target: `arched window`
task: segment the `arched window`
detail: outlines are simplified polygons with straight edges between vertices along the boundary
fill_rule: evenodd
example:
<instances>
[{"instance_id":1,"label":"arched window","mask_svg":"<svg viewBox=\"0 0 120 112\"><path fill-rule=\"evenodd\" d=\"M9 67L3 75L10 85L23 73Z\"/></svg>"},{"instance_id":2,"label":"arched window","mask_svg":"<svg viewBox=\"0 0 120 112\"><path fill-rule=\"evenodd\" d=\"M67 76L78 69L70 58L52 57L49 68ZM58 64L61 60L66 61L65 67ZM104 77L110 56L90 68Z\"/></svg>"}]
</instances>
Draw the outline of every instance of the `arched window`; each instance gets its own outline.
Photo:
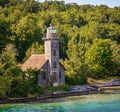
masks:
<instances>
[{"instance_id":1,"label":"arched window","mask_svg":"<svg viewBox=\"0 0 120 112\"><path fill-rule=\"evenodd\" d=\"M53 68L57 68L57 62L54 62L53 64Z\"/></svg>"}]
</instances>

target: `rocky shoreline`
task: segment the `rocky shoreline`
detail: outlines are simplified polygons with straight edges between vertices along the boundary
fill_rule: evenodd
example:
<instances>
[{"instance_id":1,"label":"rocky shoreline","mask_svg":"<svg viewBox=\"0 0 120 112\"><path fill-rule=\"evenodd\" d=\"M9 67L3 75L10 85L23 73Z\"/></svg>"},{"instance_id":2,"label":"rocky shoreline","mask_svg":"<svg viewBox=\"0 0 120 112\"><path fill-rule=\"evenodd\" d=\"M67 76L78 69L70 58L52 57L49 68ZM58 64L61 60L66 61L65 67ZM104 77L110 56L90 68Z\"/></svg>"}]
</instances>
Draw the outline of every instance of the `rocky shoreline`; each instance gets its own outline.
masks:
<instances>
[{"instance_id":1,"label":"rocky shoreline","mask_svg":"<svg viewBox=\"0 0 120 112\"><path fill-rule=\"evenodd\" d=\"M120 79L116 79L118 80L114 80L107 82L93 84L83 85L79 85L71 86L69 93L70 92L97 92L95 93L99 92L105 88L107 88L105 89L112 87L110 88L115 88L115 86L118 86L119 88L120 84Z\"/></svg>"},{"instance_id":2,"label":"rocky shoreline","mask_svg":"<svg viewBox=\"0 0 120 112\"><path fill-rule=\"evenodd\" d=\"M86 95L91 94L95 94L102 93L100 92L104 90L115 89L120 89L120 78L119 80L115 80L108 82L94 84L84 85L79 85L71 86L70 90L69 92L65 91L57 91L52 94L38 96L34 97L30 97L28 98L29 97L17 98L9 98L0 100L0 104L15 103L27 103L40 101L53 98L66 97L71 96Z\"/></svg>"}]
</instances>

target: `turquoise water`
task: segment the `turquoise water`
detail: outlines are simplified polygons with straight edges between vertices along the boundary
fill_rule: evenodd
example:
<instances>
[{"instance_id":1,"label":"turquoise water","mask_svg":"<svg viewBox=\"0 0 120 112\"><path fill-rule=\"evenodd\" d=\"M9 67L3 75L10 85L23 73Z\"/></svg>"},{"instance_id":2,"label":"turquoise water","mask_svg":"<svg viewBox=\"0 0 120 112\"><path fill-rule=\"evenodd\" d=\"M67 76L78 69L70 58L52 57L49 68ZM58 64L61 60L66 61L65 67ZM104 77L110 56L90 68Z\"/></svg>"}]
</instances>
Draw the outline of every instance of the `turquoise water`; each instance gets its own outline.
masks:
<instances>
[{"instance_id":1,"label":"turquoise water","mask_svg":"<svg viewBox=\"0 0 120 112\"><path fill-rule=\"evenodd\" d=\"M46 100L41 102L25 104L5 104L0 105L0 112L120 112L120 94L95 94L93 95L89 95L77 96L64 98L52 99Z\"/></svg>"}]
</instances>

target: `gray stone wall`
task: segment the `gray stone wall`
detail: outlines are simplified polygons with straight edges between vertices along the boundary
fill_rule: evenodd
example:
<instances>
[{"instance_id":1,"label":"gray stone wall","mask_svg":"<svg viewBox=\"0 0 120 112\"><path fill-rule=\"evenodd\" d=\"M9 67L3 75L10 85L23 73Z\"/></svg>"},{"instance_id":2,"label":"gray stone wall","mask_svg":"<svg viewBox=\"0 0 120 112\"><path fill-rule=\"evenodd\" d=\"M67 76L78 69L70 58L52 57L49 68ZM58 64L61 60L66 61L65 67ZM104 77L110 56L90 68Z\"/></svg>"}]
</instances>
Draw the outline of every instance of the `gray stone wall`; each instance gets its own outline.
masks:
<instances>
[{"instance_id":1,"label":"gray stone wall","mask_svg":"<svg viewBox=\"0 0 120 112\"><path fill-rule=\"evenodd\" d=\"M56 72L55 70L56 74L52 73L53 74L50 74L50 70L49 61L40 69L43 69L43 73L41 74L38 75L38 84L39 86L43 86L47 87L50 83L53 83L53 86L60 86L65 84L65 71L63 67L59 64L58 67L59 65L58 69L59 67L59 71L56 70ZM46 76L45 80L44 78L43 80L43 75L47 75ZM56 75L56 80L54 76L54 75ZM44 73L45 71L47 73L45 74Z\"/></svg>"},{"instance_id":2,"label":"gray stone wall","mask_svg":"<svg viewBox=\"0 0 120 112\"><path fill-rule=\"evenodd\" d=\"M65 83L65 70L64 69L60 64L59 69L60 73L61 71L61 79L58 75L59 79L59 85L64 85ZM60 74L59 73L59 75L60 75Z\"/></svg>"},{"instance_id":3,"label":"gray stone wall","mask_svg":"<svg viewBox=\"0 0 120 112\"><path fill-rule=\"evenodd\" d=\"M48 83L49 82L49 75L50 75L50 67L49 67L49 61L45 63L45 65L41 68L43 71L42 73L38 75L38 84L39 86L44 86L47 87L49 83ZM45 75L45 77L43 75ZM44 73L46 73L44 74ZM44 79L45 78L45 79Z\"/></svg>"}]
</instances>

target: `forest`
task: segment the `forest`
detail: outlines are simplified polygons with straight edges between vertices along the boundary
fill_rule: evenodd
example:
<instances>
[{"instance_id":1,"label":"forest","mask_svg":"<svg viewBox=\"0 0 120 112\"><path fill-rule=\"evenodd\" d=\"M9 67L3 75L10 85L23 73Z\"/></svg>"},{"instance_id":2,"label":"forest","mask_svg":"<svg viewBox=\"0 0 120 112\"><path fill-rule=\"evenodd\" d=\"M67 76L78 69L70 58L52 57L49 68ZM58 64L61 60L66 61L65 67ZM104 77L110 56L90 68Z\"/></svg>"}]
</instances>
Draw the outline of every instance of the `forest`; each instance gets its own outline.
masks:
<instances>
[{"instance_id":1,"label":"forest","mask_svg":"<svg viewBox=\"0 0 120 112\"><path fill-rule=\"evenodd\" d=\"M95 79L107 79L111 77L120 75L120 7L111 8L105 5L96 6L90 5L79 5L75 3L65 4L62 0L62 2L58 1L50 2L46 1L42 3L38 1L34 0L0 0L0 97L22 97L40 94L44 93L46 90L43 88L37 86L37 78L38 72L33 70L25 71L31 75L28 77L24 74L27 74L21 70L21 66L31 54L37 53L39 54L44 53L44 44L42 39L45 35L47 27L52 23L57 30L58 37L60 38L60 61L66 69L66 85L70 85L83 84L89 83L90 80Z\"/></svg>"}]
</instances>

